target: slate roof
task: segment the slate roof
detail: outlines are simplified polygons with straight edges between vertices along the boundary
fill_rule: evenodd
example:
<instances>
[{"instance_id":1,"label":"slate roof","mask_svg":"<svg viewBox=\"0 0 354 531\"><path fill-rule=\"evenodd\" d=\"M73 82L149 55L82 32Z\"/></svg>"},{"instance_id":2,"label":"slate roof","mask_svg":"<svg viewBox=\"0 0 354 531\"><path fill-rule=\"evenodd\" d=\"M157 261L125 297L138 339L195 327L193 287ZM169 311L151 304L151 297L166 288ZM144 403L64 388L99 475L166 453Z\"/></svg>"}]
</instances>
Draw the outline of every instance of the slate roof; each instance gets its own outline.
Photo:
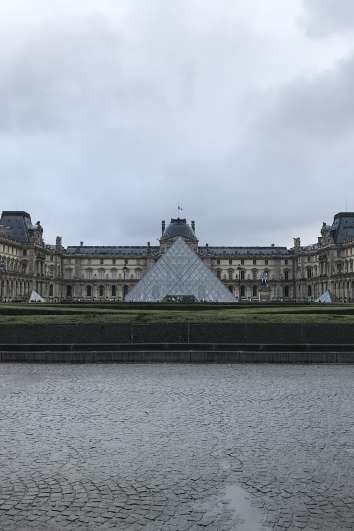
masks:
<instances>
[{"instance_id":1,"label":"slate roof","mask_svg":"<svg viewBox=\"0 0 354 531\"><path fill-rule=\"evenodd\" d=\"M154 255L160 254L160 246L73 246L67 246L66 254L95 255L120 256L145 257L149 254ZM199 254L205 256L217 257L226 256L265 256L272 256L287 255L291 252L285 247L219 247L205 246L198 248Z\"/></svg>"},{"instance_id":2,"label":"slate roof","mask_svg":"<svg viewBox=\"0 0 354 531\"><path fill-rule=\"evenodd\" d=\"M334 240L336 244L340 244L344 243L348 241L354 240L354 212L340 212L335 215L333 224L331 230Z\"/></svg>"},{"instance_id":3,"label":"slate roof","mask_svg":"<svg viewBox=\"0 0 354 531\"><path fill-rule=\"evenodd\" d=\"M105 255L141 257L144 257L148 255L148 251L150 250L150 254L157 254L160 250L159 246L92 246L68 246L66 250L67 254L94 255Z\"/></svg>"},{"instance_id":4,"label":"slate roof","mask_svg":"<svg viewBox=\"0 0 354 531\"><path fill-rule=\"evenodd\" d=\"M234 255L241 256L248 256L265 255L270 256L287 255L291 252L285 247L274 246L266 247L225 247L205 246L203 247L199 247L199 252L204 255L217 256L230 256Z\"/></svg>"},{"instance_id":5,"label":"slate roof","mask_svg":"<svg viewBox=\"0 0 354 531\"><path fill-rule=\"evenodd\" d=\"M30 235L30 231L36 229L32 224L30 215L26 212L22 211L3 211L0 221L0 234L11 240L17 241L21 243L29 243L31 238Z\"/></svg>"},{"instance_id":6,"label":"slate roof","mask_svg":"<svg viewBox=\"0 0 354 531\"><path fill-rule=\"evenodd\" d=\"M187 224L186 219L176 218L172 218L170 223L165 230L161 238L162 240L172 238L182 237L182 238L194 241L198 241L194 232L189 224Z\"/></svg>"}]
</instances>

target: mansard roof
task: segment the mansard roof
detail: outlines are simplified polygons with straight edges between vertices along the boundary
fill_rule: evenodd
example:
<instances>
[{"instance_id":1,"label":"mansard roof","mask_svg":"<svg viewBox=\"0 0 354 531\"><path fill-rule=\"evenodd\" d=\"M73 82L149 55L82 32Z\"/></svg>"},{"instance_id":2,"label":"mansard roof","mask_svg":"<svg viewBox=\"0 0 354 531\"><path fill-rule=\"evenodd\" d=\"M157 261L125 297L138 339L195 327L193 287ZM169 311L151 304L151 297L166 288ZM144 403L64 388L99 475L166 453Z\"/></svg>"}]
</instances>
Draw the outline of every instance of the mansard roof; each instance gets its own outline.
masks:
<instances>
[{"instance_id":1,"label":"mansard roof","mask_svg":"<svg viewBox=\"0 0 354 531\"><path fill-rule=\"evenodd\" d=\"M36 228L32 225L31 216L27 212L23 211L3 211L1 216L0 223L0 235L3 235L5 238L25 244L30 243L31 239L31 235L30 231L32 231Z\"/></svg>"},{"instance_id":2,"label":"mansard roof","mask_svg":"<svg viewBox=\"0 0 354 531\"><path fill-rule=\"evenodd\" d=\"M165 240L167 239L181 237L181 238L197 242L198 241L194 232L189 224L188 225L185 218L172 218L170 223L165 230L162 235L161 240Z\"/></svg>"},{"instance_id":3,"label":"mansard roof","mask_svg":"<svg viewBox=\"0 0 354 531\"><path fill-rule=\"evenodd\" d=\"M341 244L350 241L354 240L354 212L340 212L335 215L333 224L331 230L334 240L335 244Z\"/></svg>"},{"instance_id":4,"label":"mansard roof","mask_svg":"<svg viewBox=\"0 0 354 531\"><path fill-rule=\"evenodd\" d=\"M68 246L66 250L67 254L94 255L103 255L128 256L137 257L146 256L149 252L152 254L157 254L160 250L160 246L83 246Z\"/></svg>"},{"instance_id":5,"label":"mansard roof","mask_svg":"<svg viewBox=\"0 0 354 531\"><path fill-rule=\"evenodd\" d=\"M203 247L199 247L199 250L202 254L214 256L229 256L233 255L242 256L266 255L270 256L281 255L286 255L291 253L286 247L273 246L263 247L258 246L252 247L236 247L222 246L218 247L214 246L205 246Z\"/></svg>"},{"instance_id":6,"label":"mansard roof","mask_svg":"<svg viewBox=\"0 0 354 531\"><path fill-rule=\"evenodd\" d=\"M155 256L161 252L160 246L67 246L66 254L95 255L119 256L144 257L150 254ZM285 247L223 247L205 246L198 249L199 253L204 256L208 255L212 257L225 256L272 256L287 255L291 252Z\"/></svg>"}]
</instances>

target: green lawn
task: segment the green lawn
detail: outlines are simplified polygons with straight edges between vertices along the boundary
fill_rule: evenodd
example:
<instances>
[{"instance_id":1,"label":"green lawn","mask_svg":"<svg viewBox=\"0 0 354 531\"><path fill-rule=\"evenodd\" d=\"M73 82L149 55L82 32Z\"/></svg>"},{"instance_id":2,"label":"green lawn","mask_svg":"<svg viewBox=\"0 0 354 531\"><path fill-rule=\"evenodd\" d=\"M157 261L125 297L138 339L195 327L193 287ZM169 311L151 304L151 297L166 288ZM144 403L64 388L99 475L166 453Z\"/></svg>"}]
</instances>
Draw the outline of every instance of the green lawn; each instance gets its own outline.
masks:
<instances>
[{"instance_id":1,"label":"green lawn","mask_svg":"<svg viewBox=\"0 0 354 531\"><path fill-rule=\"evenodd\" d=\"M319 324L323 323L331 325L336 324L354 324L354 305L270 305L266 306L256 305L192 305L180 306L172 305L130 306L122 304L112 305L69 305L21 304L1 304L0 309L0 325L13 324L29 324L118 323L180 323L184 322L199 323L303 323Z\"/></svg>"}]
</instances>

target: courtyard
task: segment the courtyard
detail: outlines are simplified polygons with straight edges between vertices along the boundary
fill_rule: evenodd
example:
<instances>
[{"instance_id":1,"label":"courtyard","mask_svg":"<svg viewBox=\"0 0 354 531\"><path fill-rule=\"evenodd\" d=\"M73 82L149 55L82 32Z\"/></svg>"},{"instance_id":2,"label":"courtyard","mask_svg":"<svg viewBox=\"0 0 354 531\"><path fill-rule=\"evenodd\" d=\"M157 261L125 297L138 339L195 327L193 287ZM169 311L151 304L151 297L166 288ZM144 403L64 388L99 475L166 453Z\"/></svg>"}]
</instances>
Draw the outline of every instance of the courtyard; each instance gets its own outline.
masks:
<instances>
[{"instance_id":1,"label":"courtyard","mask_svg":"<svg viewBox=\"0 0 354 531\"><path fill-rule=\"evenodd\" d=\"M354 453L354 418L352 410L354 366L225 365L60 365L2 364L1 369L0 476L0 528L5 530L34 529L42 530L77 529L223 530L302 529L341 530L354 528L354 477L352 464Z\"/></svg>"}]
</instances>

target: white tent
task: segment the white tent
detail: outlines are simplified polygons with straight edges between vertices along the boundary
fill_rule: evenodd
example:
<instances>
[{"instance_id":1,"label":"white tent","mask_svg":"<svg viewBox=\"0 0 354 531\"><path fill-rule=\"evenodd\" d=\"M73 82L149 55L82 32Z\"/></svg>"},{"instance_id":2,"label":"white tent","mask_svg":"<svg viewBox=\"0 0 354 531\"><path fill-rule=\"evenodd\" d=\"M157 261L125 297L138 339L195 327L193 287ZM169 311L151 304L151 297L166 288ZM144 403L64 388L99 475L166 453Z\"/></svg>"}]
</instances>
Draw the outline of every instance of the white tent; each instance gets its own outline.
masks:
<instances>
[{"instance_id":1,"label":"white tent","mask_svg":"<svg viewBox=\"0 0 354 531\"><path fill-rule=\"evenodd\" d=\"M327 290L327 291L322 294L315 302L324 303L331 303L333 302L332 297L330 291Z\"/></svg>"},{"instance_id":2,"label":"white tent","mask_svg":"<svg viewBox=\"0 0 354 531\"><path fill-rule=\"evenodd\" d=\"M45 299L35 291L33 290L30 297L29 301L30 303L35 302L41 302L41 303L45 302Z\"/></svg>"}]
</instances>

